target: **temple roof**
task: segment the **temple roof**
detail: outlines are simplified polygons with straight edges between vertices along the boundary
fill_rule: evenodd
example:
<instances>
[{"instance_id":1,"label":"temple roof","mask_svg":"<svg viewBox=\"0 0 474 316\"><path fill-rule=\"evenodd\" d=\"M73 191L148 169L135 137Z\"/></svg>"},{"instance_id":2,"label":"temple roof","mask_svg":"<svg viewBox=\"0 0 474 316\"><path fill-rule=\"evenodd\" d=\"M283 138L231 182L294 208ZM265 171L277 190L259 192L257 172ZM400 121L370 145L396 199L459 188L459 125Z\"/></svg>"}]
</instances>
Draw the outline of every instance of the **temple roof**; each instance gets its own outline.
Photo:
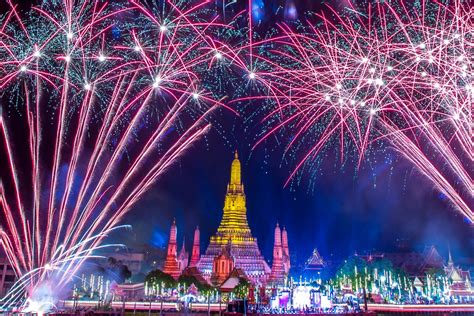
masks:
<instances>
[{"instance_id":1,"label":"temple roof","mask_svg":"<svg viewBox=\"0 0 474 316\"><path fill-rule=\"evenodd\" d=\"M320 269L324 267L325 265L324 261L316 248L315 248L311 256L307 261L305 265L305 270L318 269Z\"/></svg>"}]
</instances>

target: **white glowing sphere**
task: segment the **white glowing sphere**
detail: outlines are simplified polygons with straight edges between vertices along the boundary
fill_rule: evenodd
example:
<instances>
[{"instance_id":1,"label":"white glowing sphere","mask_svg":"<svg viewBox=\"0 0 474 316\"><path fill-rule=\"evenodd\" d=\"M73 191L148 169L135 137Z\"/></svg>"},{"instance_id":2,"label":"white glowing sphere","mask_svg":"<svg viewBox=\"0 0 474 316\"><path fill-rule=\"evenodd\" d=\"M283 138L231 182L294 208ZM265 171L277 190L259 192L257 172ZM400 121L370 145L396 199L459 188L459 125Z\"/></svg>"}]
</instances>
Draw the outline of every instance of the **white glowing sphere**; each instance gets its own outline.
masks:
<instances>
[{"instance_id":1,"label":"white glowing sphere","mask_svg":"<svg viewBox=\"0 0 474 316\"><path fill-rule=\"evenodd\" d=\"M427 75L427 73L423 71L421 74L422 77L426 77Z\"/></svg>"},{"instance_id":2,"label":"white glowing sphere","mask_svg":"<svg viewBox=\"0 0 474 316\"><path fill-rule=\"evenodd\" d=\"M343 104L343 102L344 102L342 98L339 98L338 100L339 104Z\"/></svg>"},{"instance_id":3,"label":"white glowing sphere","mask_svg":"<svg viewBox=\"0 0 474 316\"><path fill-rule=\"evenodd\" d=\"M449 44L449 40L447 39L446 38L443 42L445 43L443 44Z\"/></svg>"},{"instance_id":4,"label":"white glowing sphere","mask_svg":"<svg viewBox=\"0 0 474 316\"><path fill-rule=\"evenodd\" d=\"M422 49L425 49L426 48L426 44L424 43L422 43L418 46Z\"/></svg>"},{"instance_id":5,"label":"white glowing sphere","mask_svg":"<svg viewBox=\"0 0 474 316\"><path fill-rule=\"evenodd\" d=\"M168 29L165 25L161 25L160 27L160 31L162 32L166 32Z\"/></svg>"},{"instance_id":6,"label":"white glowing sphere","mask_svg":"<svg viewBox=\"0 0 474 316\"><path fill-rule=\"evenodd\" d=\"M251 79L255 79L256 75L254 72L250 72L249 74L249 78Z\"/></svg>"},{"instance_id":7,"label":"white glowing sphere","mask_svg":"<svg viewBox=\"0 0 474 316\"><path fill-rule=\"evenodd\" d=\"M375 68L370 68L369 71L371 73L375 73Z\"/></svg>"},{"instance_id":8,"label":"white glowing sphere","mask_svg":"<svg viewBox=\"0 0 474 316\"><path fill-rule=\"evenodd\" d=\"M356 101L352 100L350 102L351 105L355 105L356 103Z\"/></svg>"},{"instance_id":9,"label":"white glowing sphere","mask_svg":"<svg viewBox=\"0 0 474 316\"><path fill-rule=\"evenodd\" d=\"M361 107L364 107L366 103L363 101L361 101L360 104Z\"/></svg>"},{"instance_id":10,"label":"white glowing sphere","mask_svg":"<svg viewBox=\"0 0 474 316\"><path fill-rule=\"evenodd\" d=\"M220 59L222 58L222 54L220 52L216 52L215 54L215 58Z\"/></svg>"},{"instance_id":11,"label":"white glowing sphere","mask_svg":"<svg viewBox=\"0 0 474 316\"><path fill-rule=\"evenodd\" d=\"M368 58L367 57L363 57L361 60L362 63L364 63L368 62Z\"/></svg>"},{"instance_id":12,"label":"white glowing sphere","mask_svg":"<svg viewBox=\"0 0 474 316\"><path fill-rule=\"evenodd\" d=\"M71 57L68 55L67 54L64 58L64 59L66 62L70 62L71 61Z\"/></svg>"},{"instance_id":13,"label":"white glowing sphere","mask_svg":"<svg viewBox=\"0 0 474 316\"><path fill-rule=\"evenodd\" d=\"M372 116L376 114L376 110L374 109L370 109L370 115Z\"/></svg>"},{"instance_id":14,"label":"white glowing sphere","mask_svg":"<svg viewBox=\"0 0 474 316\"><path fill-rule=\"evenodd\" d=\"M100 54L98 58L99 61L102 62L106 60L105 56L102 54Z\"/></svg>"},{"instance_id":15,"label":"white glowing sphere","mask_svg":"<svg viewBox=\"0 0 474 316\"><path fill-rule=\"evenodd\" d=\"M387 66L387 70L390 71L394 70L393 69L393 67L391 66Z\"/></svg>"},{"instance_id":16,"label":"white glowing sphere","mask_svg":"<svg viewBox=\"0 0 474 316\"><path fill-rule=\"evenodd\" d=\"M72 32L68 32L66 35L68 39L72 39L73 37L73 33Z\"/></svg>"},{"instance_id":17,"label":"white glowing sphere","mask_svg":"<svg viewBox=\"0 0 474 316\"><path fill-rule=\"evenodd\" d=\"M154 83L153 81L153 86L154 88L158 88L160 84L162 81L162 79L160 75L157 75L155 78Z\"/></svg>"},{"instance_id":18,"label":"white glowing sphere","mask_svg":"<svg viewBox=\"0 0 474 316\"><path fill-rule=\"evenodd\" d=\"M40 57L41 56L41 52L37 50L36 50L33 55L35 57Z\"/></svg>"},{"instance_id":19,"label":"white glowing sphere","mask_svg":"<svg viewBox=\"0 0 474 316\"><path fill-rule=\"evenodd\" d=\"M434 86L437 90L438 89L440 88L440 84L439 83L435 83Z\"/></svg>"},{"instance_id":20,"label":"white glowing sphere","mask_svg":"<svg viewBox=\"0 0 474 316\"><path fill-rule=\"evenodd\" d=\"M459 113L454 113L453 115L453 119L458 120L459 120L460 116Z\"/></svg>"},{"instance_id":21,"label":"white glowing sphere","mask_svg":"<svg viewBox=\"0 0 474 316\"><path fill-rule=\"evenodd\" d=\"M138 52L139 51L141 50L140 46L136 45L134 46L134 50Z\"/></svg>"},{"instance_id":22,"label":"white glowing sphere","mask_svg":"<svg viewBox=\"0 0 474 316\"><path fill-rule=\"evenodd\" d=\"M342 89L342 85L338 83L337 85L336 83L336 87L338 90Z\"/></svg>"},{"instance_id":23,"label":"white glowing sphere","mask_svg":"<svg viewBox=\"0 0 474 316\"><path fill-rule=\"evenodd\" d=\"M85 91L86 90L90 90L91 89L91 85L88 83L87 82L84 86Z\"/></svg>"},{"instance_id":24,"label":"white glowing sphere","mask_svg":"<svg viewBox=\"0 0 474 316\"><path fill-rule=\"evenodd\" d=\"M27 69L28 68L24 65L23 64L20 68L20 71L25 72Z\"/></svg>"},{"instance_id":25,"label":"white glowing sphere","mask_svg":"<svg viewBox=\"0 0 474 316\"><path fill-rule=\"evenodd\" d=\"M326 95L325 98L326 101L330 101L331 99L329 95Z\"/></svg>"}]
</instances>

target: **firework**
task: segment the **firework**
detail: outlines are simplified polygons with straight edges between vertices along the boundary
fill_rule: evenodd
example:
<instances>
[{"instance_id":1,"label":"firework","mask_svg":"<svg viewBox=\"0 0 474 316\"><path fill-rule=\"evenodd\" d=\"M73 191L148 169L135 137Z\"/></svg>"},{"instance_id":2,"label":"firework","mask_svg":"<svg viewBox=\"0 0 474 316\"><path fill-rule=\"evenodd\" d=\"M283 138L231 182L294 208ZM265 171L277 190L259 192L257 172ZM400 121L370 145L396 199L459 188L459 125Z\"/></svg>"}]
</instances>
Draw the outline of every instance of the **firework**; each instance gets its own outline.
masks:
<instances>
[{"instance_id":1,"label":"firework","mask_svg":"<svg viewBox=\"0 0 474 316\"><path fill-rule=\"evenodd\" d=\"M264 120L268 128L259 143L271 136L283 134L288 140L285 153L299 158L288 181L305 168L310 169L313 162L324 149L338 147L341 160L355 152L360 164L371 150L389 145L412 163L452 204L469 222L474 223L472 208L472 105L474 92L472 54L473 40L472 25L473 11L466 2L456 1L446 4L429 1L415 1L408 5L404 1L371 3L362 9L351 3L342 13L330 8L319 16L321 24L295 27L281 24L281 35L270 42L262 41L261 46L270 46L269 54L257 56L262 66L255 76L269 91L276 101Z\"/></svg>"},{"instance_id":2,"label":"firework","mask_svg":"<svg viewBox=\"0 0 474 316\"><path fill-rule=\"evenodd\" d=\"M123 7L95 1L64 1L36 7L24 15L13 5L0 22L0 81L2 104L0 132L5 173L0 189L0 199L3 213L0 231L0 243L20 279L2 304L5 309L27 293L26 311L47 310L87 258L100 246L107 233L115 228L124 216L150 186L191 146L210 129L210 113L223 106L220 97L203 78L215 68L220 67L217 61L231 52L215 50L223 45L213 41L210 35L223 26L201 15L203 3L178 7L172 2L160 2L159 7L148 7L133 1Z\"/></svg>"}]
</instances>

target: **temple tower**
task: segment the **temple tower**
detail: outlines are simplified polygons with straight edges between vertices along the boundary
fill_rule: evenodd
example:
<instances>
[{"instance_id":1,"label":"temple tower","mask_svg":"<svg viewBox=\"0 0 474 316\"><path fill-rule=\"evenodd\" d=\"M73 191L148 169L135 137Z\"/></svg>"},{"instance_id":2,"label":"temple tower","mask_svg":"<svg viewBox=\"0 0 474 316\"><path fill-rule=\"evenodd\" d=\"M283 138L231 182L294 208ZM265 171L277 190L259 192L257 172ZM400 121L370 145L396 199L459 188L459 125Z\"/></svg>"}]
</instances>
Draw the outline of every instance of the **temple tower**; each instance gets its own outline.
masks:
<instances>
[{"instance_id":1,"label":"temple tower","mask_svg":"<svg viewBox=\"0 0 474 316\"><path fill-rule=\"evenodd\" d=\"M288 238L286 228L284 227L282 231L282 242L283 258L283 262L285 274L288 275L291 267L290 260L289 248L288 243Z\"/></svg>"},{"instance_id":2,"label":"temple tower","mask_svg":"<svg viewBox=\"0 0 474 316\"><path fill-rule=\"evenodd\" d=\"M178 265L180 273L181 274L184 269L188 267L189 259L189 253L186 251L185 246L185 241L183 238L183 242L182 247L178 256Z\"/></svg>"},{"instance_id":3,"label":"temple tower","mask_svg":"<svg viewBox=\"0 0 474 316\"><path fill-rule=\"evenodd\" d=\"M237 151L234 152L234 159L231 164L230 181L227 186L227 191L224 202L223 213L222 219L215 235L211 237L209 245L205 253L201 257L197 268L208 281L211 277L213 268L214 258L220 256L223 248L229 243L232 250L231 256L236 268L242 270L250 280L256 283L264 283L271 271L260 252L256 239L252 235L247 219L246 198L241 176L241 165L239 160Z\"/></svg>"},{"instance_id":4,"label":"temple tower","mask_svg":"<svg viewBox=\"0 0 474 316\"><path fill-rule=\"evenodd\" d=\"M285 277L285 273L283 261L283 254L282 239L281 230L278 223L277 224L275 230L274 236L274 240L273 259L270 278L270 282L277 283L283 282Z\"/></svg>"},{"instance_id":5,"label":"temple tower","mask_svg":"<svg viewBox=\"0 0 474 316\"><path fill-rule=\"evenodd\" d=\"M176 279L179 277L181 271L180 270L177 255L177 229L176 224L174 219L170 229L170 235L167 252L167 255L164 266L163 271L164 272L171 275Z\"/></svg>"},{"instance_id":6,"label":"temple tower","mask_svg":"<svg viewBox=\"0 0 474 316\"><path fill-rule=\"evenodd\" d=\"M192 267L196 267L200 259L200 232L199 227L196 227L194 234L193 246L192 249L191 260L189 266Z\"/></svg>"}]
</instances>

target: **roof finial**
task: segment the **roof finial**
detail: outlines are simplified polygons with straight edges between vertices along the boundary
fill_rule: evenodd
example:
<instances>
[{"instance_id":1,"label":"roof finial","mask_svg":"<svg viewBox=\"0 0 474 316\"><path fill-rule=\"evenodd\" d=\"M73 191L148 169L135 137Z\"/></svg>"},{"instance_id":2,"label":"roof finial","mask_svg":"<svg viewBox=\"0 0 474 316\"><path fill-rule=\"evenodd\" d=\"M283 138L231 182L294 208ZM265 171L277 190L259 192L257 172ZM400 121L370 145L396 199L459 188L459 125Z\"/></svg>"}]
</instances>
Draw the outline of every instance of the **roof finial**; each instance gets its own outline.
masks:
<instances>
[{"instance_id":1,"label":"roof finial","mask_svg":"<svg viewBox=\"0 0 474 316\"><path fill-rule=\"evenodd\" d=\"M450 246L448 243L448 264L453 264L453 261L450 248Z\"/></svg>"},{"instance_id":2,"label":"roof finial","mask_svg":"<svg viewBox=\"0 0 474 316\"><path fill-rule=\"evenodd\" d=\"M235 159L238 159L238 153L237 148L234 153L235 157Z\"/></svg>"}]
</instances>

